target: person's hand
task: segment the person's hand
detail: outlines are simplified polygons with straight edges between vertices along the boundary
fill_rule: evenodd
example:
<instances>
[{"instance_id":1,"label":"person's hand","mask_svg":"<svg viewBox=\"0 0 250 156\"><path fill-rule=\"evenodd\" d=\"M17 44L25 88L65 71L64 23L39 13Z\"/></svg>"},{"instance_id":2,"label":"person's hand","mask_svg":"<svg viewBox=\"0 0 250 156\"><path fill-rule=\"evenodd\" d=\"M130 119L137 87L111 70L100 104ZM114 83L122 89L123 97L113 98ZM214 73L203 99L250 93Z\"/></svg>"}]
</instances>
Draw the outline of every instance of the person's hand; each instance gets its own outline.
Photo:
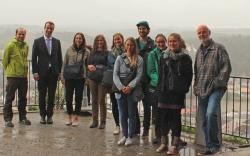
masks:
<instances>
[{"instance_id":1,"label":"person's hand","mask_svg":"<svg viewBox=\"0 0 250 156\"><path fill-rule=\"evenodd\" d=\"M126 87L124 87L120 90L125 94L126 94Z\"/></svg>"},{"instance_id":2,"label":"person's hand","mask_svg":"<svg viewBox=\"0 0 250 156\"><path fill-rule=\"evenodd\" d=\"M63 78L62 77L61 82L64 86L65 84L65 79Z\"/></svg>"},{"instance_id":3,"label":"person's hand","mask_svg":"<svg viewBox=\"0 0 250 156\"><path fill-rule=\"evenodd\" d=\"M63 74L59 73L58 80L59 82L62 78L62 75Z\"/></svg>"},{"instance_id":4,"label":"person's hand","mask_svg":"<svg viewBox=\"0 0 250 156\"><path fill-rule=\"evenodd\" d=\"M127 86L126 89L127 94L130 94L132 89L131 88L130 86Z\"/></svg>"},{"instance_id":5,"label":"person's hand","mask_svg":"<svg viewBox=\"0 0 250 156\"><path fill-rule=\"evenodd\" d=\"M123 91L124 94L129 94L131 91L131 87L127 86L125 87L124 87L122 91Z\"/></svg>"},{"instance_id":6,"label":"person's hand","mask_svg":"<svg viewBox=\"0 0 250 156\"><path fill-rule=\"evenodd\" d=\"M96 70L96 67L93 65L88 65L88 69L91 73L92 72Z\"/></svg>"},{"instance_id":7,"label":"person's hand","mask_svg":"<svg viewBox=\"0 0 250 156\"><path fill-rule=\"evenodd\" d=\"M199 95L197 90L194 86L193 89L193 93L196 97L197 96Z\"/></svg>"},{"instance_id":8,"label":"person's hand","mask_svg":"<svg viewBox=\"0 0 250 156\"><path fill-rule=\"evenodd\" d=\"M38 81L40 78L38 73L34 73L33 76L34 80Z\"/></svg>"}]
</instances>

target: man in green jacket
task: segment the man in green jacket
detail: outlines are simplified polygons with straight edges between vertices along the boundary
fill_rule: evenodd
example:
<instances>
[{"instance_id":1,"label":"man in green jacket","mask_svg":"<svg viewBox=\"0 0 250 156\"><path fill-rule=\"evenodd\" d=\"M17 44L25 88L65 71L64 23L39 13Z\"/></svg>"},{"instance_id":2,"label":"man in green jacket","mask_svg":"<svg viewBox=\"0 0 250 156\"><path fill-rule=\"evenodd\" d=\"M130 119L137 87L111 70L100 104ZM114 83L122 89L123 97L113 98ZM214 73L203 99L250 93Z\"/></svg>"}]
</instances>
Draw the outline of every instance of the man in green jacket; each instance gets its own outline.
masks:
<instances>
[{"instance_id":1,"label":"man in green jacket","mask_svg":"<svg viewBox=\"0 0 250 156\"><path fill-rule=\"evenodd\" d=\"M19 120L20 124L27 125L31 125L31 123L26 117L26 109L27 99L26 97L28 85L27 81L28 65L27 59L28 55L28 51L29 49L28 44L24 41L26 34L26 30L23 28L17 28L16 30L16 34L15 38L8 43L4 51L4 54L2 62L5 74L7 78L6 93L6 97L4 106L3 111L5 123L6 128L7 127L14 127L14 124L12 122L13 114L12 107L12 103L15 98L15 93L17 89L18 91L18 102Z\"/></svg>"}]
</instances>

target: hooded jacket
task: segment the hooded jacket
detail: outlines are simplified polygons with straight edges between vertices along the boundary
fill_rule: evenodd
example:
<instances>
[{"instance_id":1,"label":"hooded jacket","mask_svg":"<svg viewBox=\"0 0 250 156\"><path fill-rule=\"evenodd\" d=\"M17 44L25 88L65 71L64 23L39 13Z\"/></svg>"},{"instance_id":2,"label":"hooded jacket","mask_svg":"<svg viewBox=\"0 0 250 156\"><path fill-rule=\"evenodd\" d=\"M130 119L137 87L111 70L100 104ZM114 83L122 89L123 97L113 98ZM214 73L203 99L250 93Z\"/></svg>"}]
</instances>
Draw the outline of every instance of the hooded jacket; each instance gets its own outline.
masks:
<instances>
[{"instance_id":1,"label":"hooded jacket","mask_svg":"<svg viewBox=\"0 0 250 156\"><path fill-rule=\"evenodd\" d=\"M151 51L148 55L147 66L147 74L150 78L150 85L153 87L157 87L158 81L158 77L159 73L158 70L159 66L159 62L161 55L162 51L157 48L155 48L155 49Z\"/></svg>"},{"instance_id":2,"label":"hooded jacket","mask_svg":"<svg viewBox=\"0 0 250 156\"><path fill-rule=\"evenodd\" d=\"M16 39L12 39L7 45L4 51L4 54L2 62L4 69L6 77L27 77L28 69L28 64L27 60L29 48L28 44L25 42L21 42L16 40Z\"/></svg>"},{"instance_id":3,"label":"hooded jacket","mask_svg":"<svg viewBox=\"0 0 250 156\"><path fill-rule=\"evenodd\" d=\"M190 85L191 85L193 73L192 70L192 61L190 56L186 53L184 49L183 49L177 53L172 52L170 49L166 49L161 56L159 68L158 90L159 92L159 103L162 103L166 105L179 105L178 108L182 108L184 107L184 103L185 95L189 90Z\"/></svg>"}]
</instances>

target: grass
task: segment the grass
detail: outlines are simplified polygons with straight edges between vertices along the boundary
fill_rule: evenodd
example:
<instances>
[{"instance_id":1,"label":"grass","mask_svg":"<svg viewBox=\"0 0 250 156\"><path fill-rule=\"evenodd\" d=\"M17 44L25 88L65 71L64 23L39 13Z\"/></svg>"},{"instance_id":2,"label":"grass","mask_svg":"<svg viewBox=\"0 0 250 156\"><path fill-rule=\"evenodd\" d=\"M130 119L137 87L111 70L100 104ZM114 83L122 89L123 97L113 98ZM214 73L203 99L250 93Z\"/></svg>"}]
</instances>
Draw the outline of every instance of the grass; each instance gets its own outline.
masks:
<instances>
[{"instance_id":1,"label":"grass","mask_svg":"<svg viewBox=\"0 0 250 156\"><path fill-rule=\"evenodd\" d=\"M28 112L38 112L38 106L28 106Z\"/></svg>"},{"instance_id":2,"label":"grass","mask_svg":"<svg viewBox=\"0 0 250 156\"><path fill-rule=\"evenodd\" d=\"M233 136L223 135L222 137L223 141L224 141L237 144L242 145L249 144L249 140L247 139L235 136Z\"/></svg>"},{"instance_id":3,"label":"grass","mask_svg":"<svg viewBox=\"0 0 250 156\"><path fill-rule=\"evenodd\" d=\"M182 128L182 132L191 133L191 134L195 134L195 128L193 127L183 125Z\"/></svg>"}]
</instances>

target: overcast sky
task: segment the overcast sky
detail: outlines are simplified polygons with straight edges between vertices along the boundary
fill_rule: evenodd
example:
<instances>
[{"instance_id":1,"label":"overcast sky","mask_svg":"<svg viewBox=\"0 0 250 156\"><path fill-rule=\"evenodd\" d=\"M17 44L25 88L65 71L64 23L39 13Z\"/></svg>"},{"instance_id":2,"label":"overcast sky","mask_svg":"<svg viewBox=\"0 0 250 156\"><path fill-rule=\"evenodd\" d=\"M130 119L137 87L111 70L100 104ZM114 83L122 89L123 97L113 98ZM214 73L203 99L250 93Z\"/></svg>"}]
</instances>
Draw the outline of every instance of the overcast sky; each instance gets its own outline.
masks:
<instances>
[{"instance_id":1,"label":"overcast sky","mask_svg":"<svg viewBox=\"0 0 250 156\"><path fill-rule=\"evenodd\" d=\"M43 25L46 20L50 20L54 21L56 25L63 26L82 26L99 29L98 27L107 29L115 27L120 28L133 28L138 21L143 20L147 20L150 24L150 26L155 28L178 27L195 27L200 24L206 24L214 28L250 28L250 0L0 0L1 7L0 10L0 25L10 24L31 25Z\"/></svg>"}]
</instances>

